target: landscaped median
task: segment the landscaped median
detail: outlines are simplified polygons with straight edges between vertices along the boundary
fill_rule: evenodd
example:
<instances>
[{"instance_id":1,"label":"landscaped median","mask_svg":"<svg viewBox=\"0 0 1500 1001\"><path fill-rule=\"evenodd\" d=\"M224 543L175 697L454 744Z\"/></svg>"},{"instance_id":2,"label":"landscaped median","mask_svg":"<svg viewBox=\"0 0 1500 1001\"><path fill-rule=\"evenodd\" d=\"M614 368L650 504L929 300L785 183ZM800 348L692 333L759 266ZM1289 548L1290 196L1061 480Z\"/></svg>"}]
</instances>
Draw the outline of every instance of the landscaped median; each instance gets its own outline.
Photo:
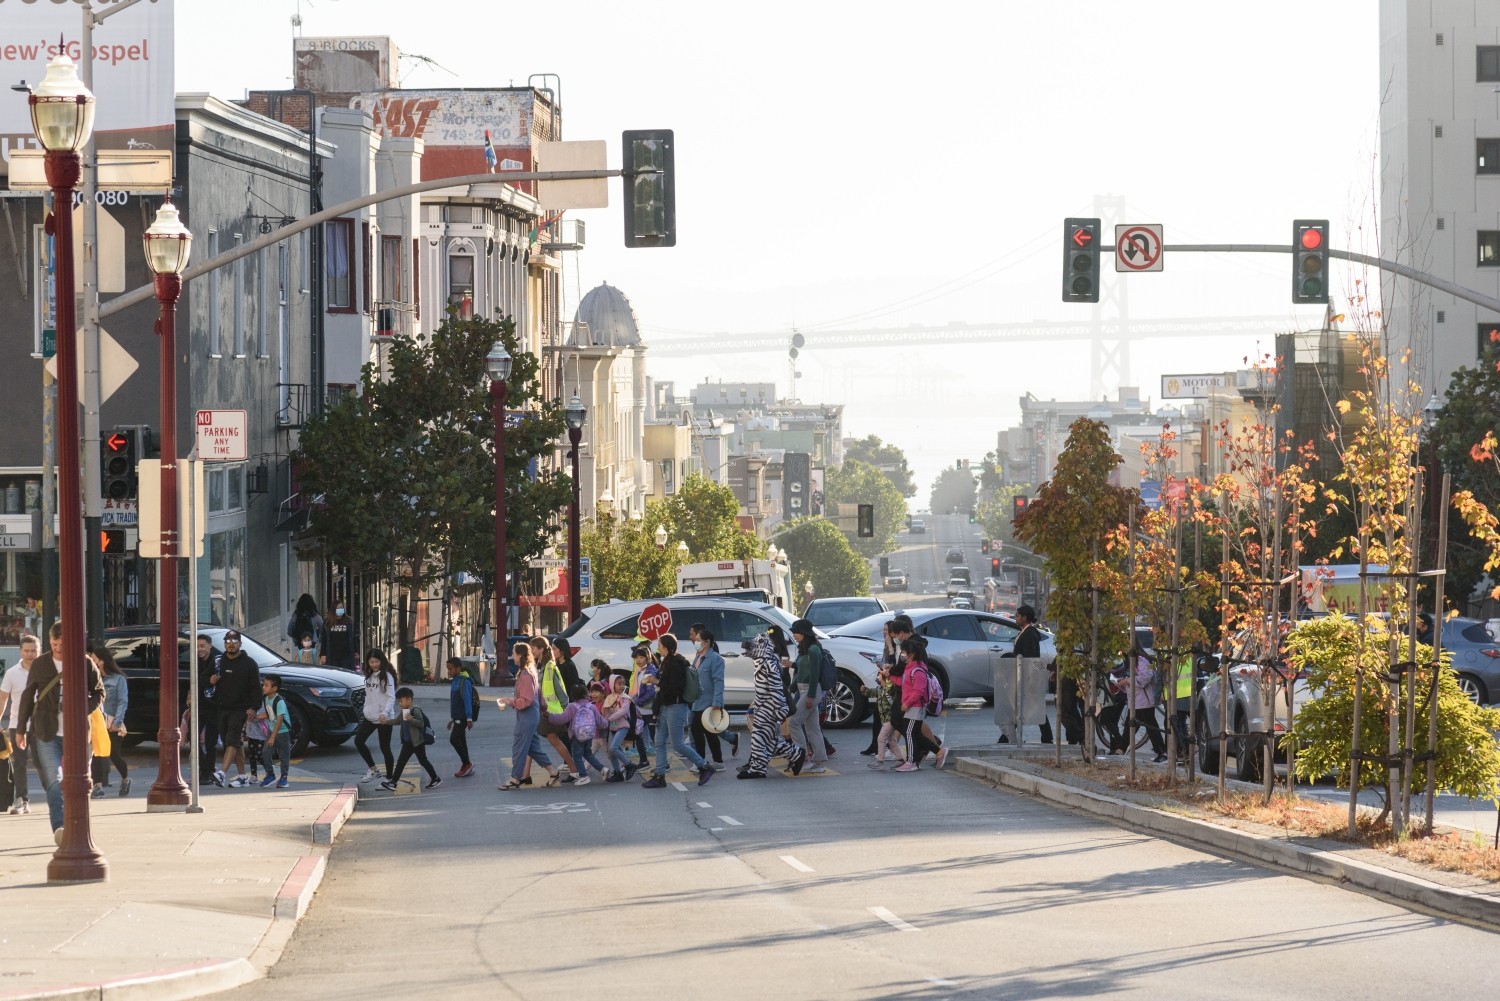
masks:
<instances>
[{"instance_id":1,"label":"landscaped median","mask_svg":"<svg viewBox=\"0 0 1500 1001\"><path fill-rule=\"evenodd\" d=\"M1341 841L1315 832L1328 829L1318 818L1339 808L1316 800L1279 800L1263 812L1252 807L1262 799L1252 786L1239 786L1230 802L1218 804L1214 784L1178 782L1174 789L1147 787L1165 784L1165 772L1141 768L1135 786L1125 780L1126 762L1115 756L1089 766L1074 758L1058 771L1049 752L1046 757L986 754L956 758L952 769L971 777L1114 821L1133 829L1302 874L1331 879L1360 890L1500 931L1500 852L1459 835L1445 835L1441 828L1431 843L1418 838L1383 845L1377 831L1363 843ZM1423 860L1434 858L1453 868L1439 868Z\"/></svg>"}]
</instances>

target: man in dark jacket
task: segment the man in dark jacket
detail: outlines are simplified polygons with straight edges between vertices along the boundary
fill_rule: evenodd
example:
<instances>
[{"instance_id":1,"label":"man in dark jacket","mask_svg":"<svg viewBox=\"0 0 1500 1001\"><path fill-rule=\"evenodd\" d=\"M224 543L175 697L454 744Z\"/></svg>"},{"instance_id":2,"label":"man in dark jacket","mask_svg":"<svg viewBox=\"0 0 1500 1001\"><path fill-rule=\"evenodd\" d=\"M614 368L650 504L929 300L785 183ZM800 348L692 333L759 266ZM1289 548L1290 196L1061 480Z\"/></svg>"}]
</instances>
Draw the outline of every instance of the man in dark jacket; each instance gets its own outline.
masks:
<instances>
[{"instance_id":1,"label":"man in dark jacket","mask_svg":"<svg viewBox=\"0 0 1500 1001\"><path fill-rule=\"evenodd\" d=\"M252 658L242 652L240 632L232 629L224 634L225 652L215 662L214 674L209 677L214 688L213 703L217 713L218 730L224 744L223 766L212 774L215 785L241 787L249 784L243 748L243 734L246 721L246 711L257 706L262 698L258 666ZM233 780L228 780L226 774L232 763L237 765L238 773Z\"/></svg>"},{"instance_id":2,"label":"man in dark jacket","mask_svg":"<svg viewBox=\"0 0 1500 1001\"><path fill-rule=\"evenodd\" d=\"M61 844L63 823L63 796L59 776L63 763L63 734L61 662L64 656L61 622L53 624L49 633L50 654L39 657L32 664L21 699L17 730L17 745L29 750L47 797L50 820L56 843ZM105 694L101 676L93 662L84 656L87 682L86 709L90 713L101 705ZM85 776L90 764L86 759L82 764ZM75 722L87 730L87 719Z\"/></svg>"}]
</instances>

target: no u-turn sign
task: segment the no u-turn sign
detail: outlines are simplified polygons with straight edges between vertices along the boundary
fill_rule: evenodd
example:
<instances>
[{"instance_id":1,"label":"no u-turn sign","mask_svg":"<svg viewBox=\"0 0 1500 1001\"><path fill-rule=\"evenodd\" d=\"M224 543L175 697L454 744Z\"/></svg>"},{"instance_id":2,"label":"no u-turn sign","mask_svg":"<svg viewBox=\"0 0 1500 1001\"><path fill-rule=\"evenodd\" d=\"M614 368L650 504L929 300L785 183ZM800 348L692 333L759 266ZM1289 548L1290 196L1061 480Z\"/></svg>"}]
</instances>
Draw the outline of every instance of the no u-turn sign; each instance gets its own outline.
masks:
<instances>
[{"instance_id":1,"label":"no u-turn sign","mask_svg":"<svg viewBox=\"0 0 1500 1001\"><path fill-rule=\"evenodd\" d=\"M1159 272L1163 270L1163 227L1159 224L1121 224L1115 226L1115 260L1117 272Z\"/></svg>"}]
</instances>

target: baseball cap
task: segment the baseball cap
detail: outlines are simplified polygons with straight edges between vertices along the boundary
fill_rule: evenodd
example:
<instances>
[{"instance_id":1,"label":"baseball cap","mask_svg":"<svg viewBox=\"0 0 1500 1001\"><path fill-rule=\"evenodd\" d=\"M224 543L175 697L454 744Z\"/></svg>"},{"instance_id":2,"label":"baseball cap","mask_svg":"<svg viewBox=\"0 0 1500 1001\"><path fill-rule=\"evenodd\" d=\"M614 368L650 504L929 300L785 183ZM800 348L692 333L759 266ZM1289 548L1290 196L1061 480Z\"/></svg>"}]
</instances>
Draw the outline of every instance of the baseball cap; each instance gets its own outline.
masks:
<instances>
[{"instance_id":1,"label":"baseball cap","mask_svg":"<svg viewBox=\"0 0 1500 1001\"><path fill-rule=\"evenodd\" d=\"M239 631L232 629L226 631L223 638L226 641L232 640L237 641L241 640L241 635Z\"/></svg>"}]
</instances>

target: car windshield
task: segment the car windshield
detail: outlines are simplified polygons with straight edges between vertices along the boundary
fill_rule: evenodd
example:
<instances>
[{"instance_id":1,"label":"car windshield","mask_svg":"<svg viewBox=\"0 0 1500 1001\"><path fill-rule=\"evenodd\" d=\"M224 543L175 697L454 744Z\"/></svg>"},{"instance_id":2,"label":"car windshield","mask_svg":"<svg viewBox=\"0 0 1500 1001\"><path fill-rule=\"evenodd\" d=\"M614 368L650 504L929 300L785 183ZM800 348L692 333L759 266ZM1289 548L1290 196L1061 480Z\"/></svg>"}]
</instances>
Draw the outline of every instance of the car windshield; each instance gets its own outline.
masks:
<instances>
[{"instance_id":1,"label":"car windshield","mask_svg":"<svg viewBox=\"0 0 1500 1001\"><path fill-rule=\"evenodd\" d=\"M864 600L857 601L843 601L815 602L807 611L807 618L815 626L837 625L871 614L872 610L878 608L873 602Z\"/></svg>"},{"instance_id":2,"label":"car windshield","mask_svg":"<svg viewBox=\"0 0 1500 1001\"><path fill-rule=\"evenodd\" d=\"M898 613L882 611L876 613L835 628L832 634L837 637L854 637L867 639L879 642L883 640L883 627Z\"/></svg>"}]
</instances>

